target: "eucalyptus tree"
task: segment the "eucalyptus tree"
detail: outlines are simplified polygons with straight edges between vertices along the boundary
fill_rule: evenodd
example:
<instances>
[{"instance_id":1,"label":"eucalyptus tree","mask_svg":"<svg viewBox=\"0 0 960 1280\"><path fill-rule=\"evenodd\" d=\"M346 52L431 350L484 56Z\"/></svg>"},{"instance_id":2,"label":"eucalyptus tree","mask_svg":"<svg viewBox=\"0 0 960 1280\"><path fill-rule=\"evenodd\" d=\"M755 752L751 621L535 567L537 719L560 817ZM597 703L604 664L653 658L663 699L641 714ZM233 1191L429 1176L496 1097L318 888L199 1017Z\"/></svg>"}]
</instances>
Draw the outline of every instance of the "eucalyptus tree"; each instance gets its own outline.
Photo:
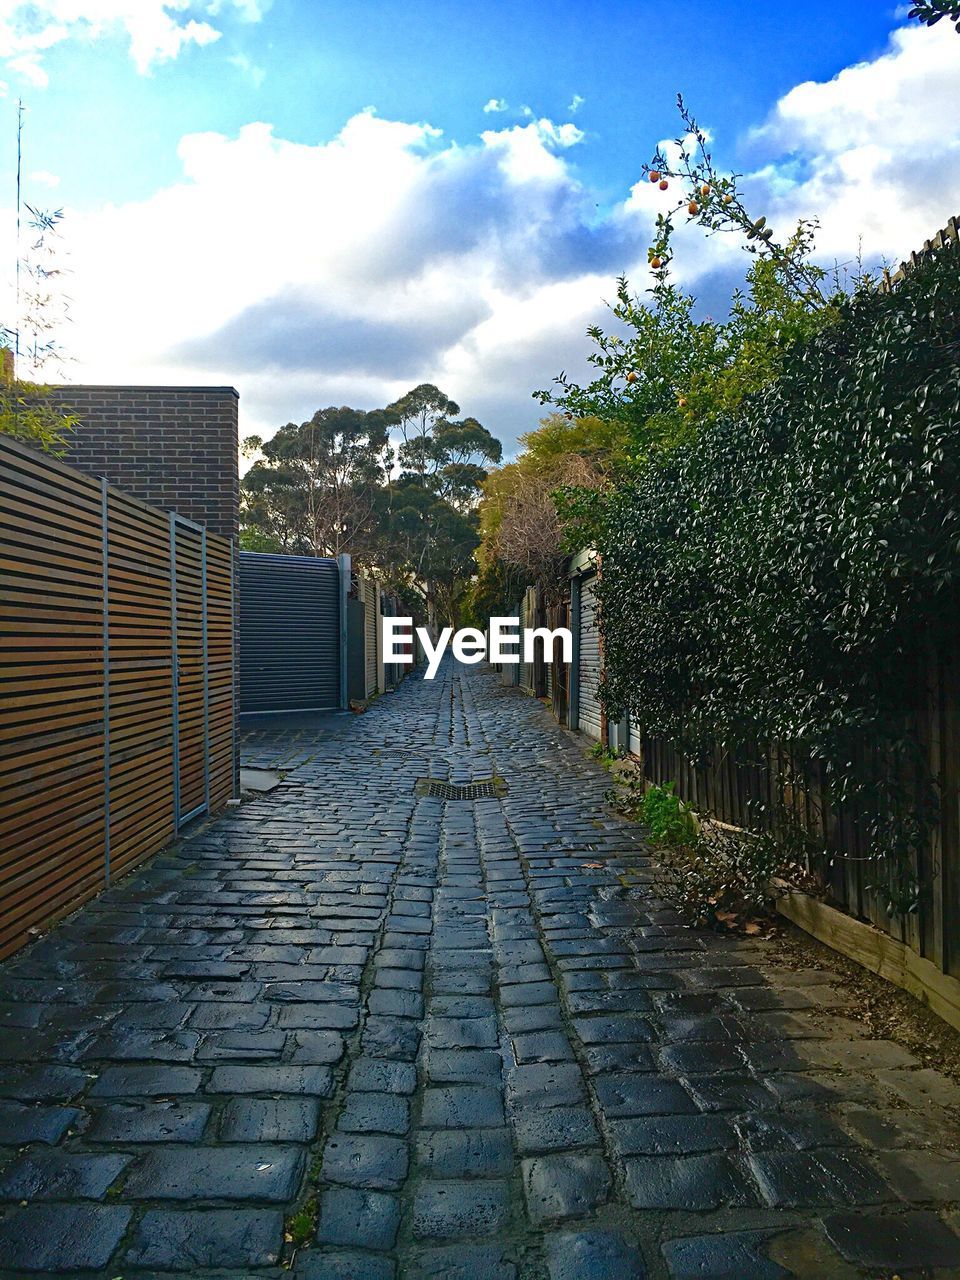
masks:
<instances>
[{"instance_id":1,"label":"eucalyptus tree","mask_svg":"<svg viewBox=\"0 0 960 1280\"><path fill-rule=\"evenodd\" d=\"M379 496L389 477L394 457L389 434L397 419L384 409L368 412L344 406L318 410L307 422L285 424L267 442L255 436L245 441L245 450L263 455L243 477L242 488L244 524L276 539L284 551L334 556L346 551L361 559L372 557L378 544Z\"/></svg>"}]
</instances>

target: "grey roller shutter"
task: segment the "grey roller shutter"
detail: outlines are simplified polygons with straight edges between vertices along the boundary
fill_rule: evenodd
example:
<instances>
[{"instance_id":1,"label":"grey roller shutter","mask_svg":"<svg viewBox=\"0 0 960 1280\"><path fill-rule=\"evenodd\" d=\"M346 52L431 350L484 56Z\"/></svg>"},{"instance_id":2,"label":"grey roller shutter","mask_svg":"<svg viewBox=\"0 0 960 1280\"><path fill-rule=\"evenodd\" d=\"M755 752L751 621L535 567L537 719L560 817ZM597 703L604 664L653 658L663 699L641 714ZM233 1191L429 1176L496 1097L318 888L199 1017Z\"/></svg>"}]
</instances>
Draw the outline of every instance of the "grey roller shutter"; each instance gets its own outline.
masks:
<instances>
[{"instance_id":1,"label":"grey roller shutter","mask_svg":"<svg viewBox=\"0 0 960 1280\"><path fill-rule=\"evenodd\" d=\"M601 709L598 694L600 667L599 633L596 618L595 576L583 581L581 589L580 618L579 712L579 728L592 738L601 739Z\"/></svg>"},{"instance_id":2,"label":"grey roller shutter","mask_svg":"<svg viewBox=\"0 0 960 1280\"><path fill-rule=\"evenodd\" d=\"M340 702L340 590L338 565L334 559L240 552L240 712L338 709Z\"/></svg>"},{"instance_id":3,"label":"grey roller shutter","mask_svg":"<svg viewBox=\"0 0 960 1280\"><path fill-rule=\"evenodd\" d=\"M525 652L525 630L534 628L536 619L535 612L535 592L534 588L528 588L523 598L521 608L521 658ZM534 662L522 661L520 665L520 684L527 691L532 693L534 689Z\"/></svg>"},{"instance_id":4,"label":"grey roller shutter","mask_svg":"<svg viewBox=\"0 0 960 1280\"><path fill-rule=\"evenodd\" d=\"M377 630L379 622L379 611L377 605L377 590L375 582L369 579L362 579L360 584L361 594L365 609L365 697L371 697L377 687L378 674L377 667Z\"/></svg>"}]
</instances>

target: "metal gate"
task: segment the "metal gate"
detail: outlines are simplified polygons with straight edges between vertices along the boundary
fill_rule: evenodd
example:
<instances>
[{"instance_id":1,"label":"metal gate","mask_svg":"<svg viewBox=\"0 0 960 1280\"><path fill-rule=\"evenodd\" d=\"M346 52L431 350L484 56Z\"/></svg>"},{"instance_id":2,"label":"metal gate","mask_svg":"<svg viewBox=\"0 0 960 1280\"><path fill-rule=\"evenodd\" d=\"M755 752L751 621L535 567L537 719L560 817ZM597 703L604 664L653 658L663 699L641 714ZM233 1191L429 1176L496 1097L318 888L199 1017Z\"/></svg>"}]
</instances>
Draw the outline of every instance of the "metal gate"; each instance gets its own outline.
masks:
<instances>
[{"instance_id":1,"label":"metal gate","mask_svg":"<svg viewBox=\"0 0 960 1280\"><path fill-rule=\"evenodd\" d=\"M321 711L341 709L346 706L346 595L350 578L350 559L346 556L336 559L240 552L240 712Z\"/></svg>"},{"instance_id":2,"label":"metal gate","mask_svg":"<svg viewBox=\"0 0 960 1280\"><path fill-rule=\"evenodd\" d=\"M598 694L601 667L600 662L599 632L596 614L595 577L582 580L580 595L580 606L579 703L579 728L594 739L601 739L601 707Z\"/></svg>"},{"instance_id":3,"label":"metal gate","mask_svg":"<svg viewBox=\"0 0 960 1280\"><path fill-rule=\"evenodd\" d=\"M170 513L173 747L174 813L178 828L210 809L210 765L207 567L206 529L175 513Z\"/></svg>"}]
</instances>

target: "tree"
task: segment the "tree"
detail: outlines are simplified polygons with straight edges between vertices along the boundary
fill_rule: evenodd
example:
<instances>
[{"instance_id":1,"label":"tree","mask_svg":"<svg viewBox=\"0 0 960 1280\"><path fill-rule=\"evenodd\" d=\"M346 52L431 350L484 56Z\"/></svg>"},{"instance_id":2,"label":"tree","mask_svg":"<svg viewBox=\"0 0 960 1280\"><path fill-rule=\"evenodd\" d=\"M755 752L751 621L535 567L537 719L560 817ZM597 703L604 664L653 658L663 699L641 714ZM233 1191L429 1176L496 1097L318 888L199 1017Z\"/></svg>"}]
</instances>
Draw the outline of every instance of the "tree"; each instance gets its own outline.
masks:
<instances>
[{"instance_id":1,"label":"tree","mask_svg":"<svg viewBox=\"0 0 960 1280\"><path fill-rule=\"evenodd\" d=\"M242 519L245 528L254 529L276 542L283 551L334 556L346 551L361 559L372 555L378 543L378 496L386 481L394 458L388 434L396 419L385 410L367 412L344 406L318 410L308 422L286 424L267 442L253 436L244 443L248 451L258 450L264 456L249 469L242 482Z\"/></svg>"},{"instance_id":2,"label":"tree","mask_svg":"<svg viewBox=\"0 0 960 1280\"><path fill-rule=\"evenodd\" d=\"M955 0L920 0L911 7L908 13L909 17L917 19L924 24L933 27L945 17L954 22L956 30L960 34L960 4Z\"/></svg>"},{"instance_id":3,"label":"tree","mask_svg":"<svg viewBox=\"0 0 960 1280\"><path fill-rule=\"evenodd\" d=\"M477 570L473 554L479 542L477 506L488 463L501 458L501 444L475 418L455 419L460 406L433 386L424 383L387 408L368 412L347 407L321 409L306 423L285 425L268 442L254 436L244 442L246 450L260 455L241 483L241 544L247 549L291 554L332 555L348 552L367 566L378 569L393 590L421 603L431 623L439 613L453 618L465 585Z\"/></svg>"},{"instance_id":4,"label":"tree","mask_svg":"<svg viewBox=\"0 0 960 1280\"><path fill-rule=\"evenodd\" d=\"M549 600L559 598L565 578L564 567L569 550L565 528L558 513L557 492L569 486L582 490L599 488L599 476L586 460L570 453L543 473L516 465L503 506L495 543L496 554L503 562L519 571L527 584L534 583L543 588Z\"/></svg>"},{"instance_id":5,"label":"tree","mask_svg":"<svg viewBox=\"0 0 960 1280\"><path fill-rule=\"evenodd\" d=\"M458 602L466 584L476 571L474 553L480 541L475 513L460 511L412 474L397 479L382 497L383 505L380 526L381 536L380 555L388 580L413 592L425 608L428 622L432 624L440 617L452 621L456 619Z\"/></svg>"},{"instance_id":6,"label":"tree","mask_svg":"<svg viewBox=\"0 0 960 1280\"><path fill-rule=\"evenodd\" d=\"M399 450L399 461L404 468L416 472L423 480L430 470L430 442L437 424L448 420L459 412L459 406L432 384L420 384L388 406L388 411L396 415L402 441Z\"/></svg>"},{"instance_id":7,"label":"tree","mask_svg":"<svg viewBox=\"0 0 960 1280\"><path fill-rule=\"evenodd\" d=\"M617 462L622 462L624 433L618 424L591 417L572 420L559 413L543 418L540 428L519 437L523 450L516 462L506 464L487 475L479 510L482 543L478 555L486 595L503 587L512 591L516 580L525 585L536 582L550 598L557 594L562 586L564 562L570 549L558 508L558 493L570 486L587 489L604 487ZM513 600L505 598L501 603L508 606Z\"/></svg>"},{"instance_id":8,"label":"tree","mask_svg":"<svg viewBox=\"0 0 960 1280\"><path fill-rule=\"evenodd\" d=\"M397 453L401 470L388 487L384 528L391 531L384 555L396 570L407 574L423 598L430 624L440 609L452 618L464 583L476 570L472 555L479 543L476 511L488 464L500 462L503 446L476 418L456 419L461 407L433 384L420 384L387 407L398 423L401 439Z\"/></svg>"},{"instance_id":9,"label":"tree","mask_svg":"<svg viewBox=\"0 0 960 1280\"><path fill-rule=\"evenodd\" d=\"M552 404L572 420L587 415L623 424L631 462L638 464L660 449L674 447L720 416L735 411L744 399L770 383L778 374L785 353L795 341L805 340L836 317L836 307L826 291L827 273L812 260L816 223L805 219L781 242L762 216L753 217L738 188L738 175L722 175L715 167L704 133L678 98L684 133L675 140L675 161L659 149L644 172L666 192L676 183L677 193L667 197L668 211L658 215L654 239L648 253L652 281L644 297L633 293L626 278L618 279L616 300L611 309L618 326L612 333L594 325L587 331L595 346L587 358L597 371L593 382L581 387L560 373L551 389L534 393L541 404ZM697 316L696 298L673 282L671 271L675 219L682 215L709 234L732 233L741 237L750 259L743 290L736 291L725 319Z\"/></svg>"},{"instance_id":10,"label":"tree","mask_svg":"<svg viewBox=\"0 0 960 1280\"><path fill-rule=\"evenodd\" d=\"M501 443L473 417L455 421L459 406L432 384L420 384L388 407L387 412L396 415L402 439L398 452L398 458L403 471L414 475L426 486L462 511L475 505L488 463L498 463L502 455Z\"/></svg>"},{"instance_id":11,"label":"tree","mask_svg":"<svg viewBox=\"0 0 960 1280\"><path fill-rule=\"evenodd\" d=\"M78 424L79 418L63 409L52 397L50 388L37 381L45 368L62 366L65 357L55 334L67 315L66 305L57 288L64 271L59 264L59 225L63 216L62 210L46 211L26 205L26 226L33 234L29 250L17 258L17 312L12 325L0 325L0 433L37 444L45 451L61 452L67 435ZM29 372L29 378L20 377L24 368ZM20 214L18 192L18 232Z\"/></svg>"}]
</instances>

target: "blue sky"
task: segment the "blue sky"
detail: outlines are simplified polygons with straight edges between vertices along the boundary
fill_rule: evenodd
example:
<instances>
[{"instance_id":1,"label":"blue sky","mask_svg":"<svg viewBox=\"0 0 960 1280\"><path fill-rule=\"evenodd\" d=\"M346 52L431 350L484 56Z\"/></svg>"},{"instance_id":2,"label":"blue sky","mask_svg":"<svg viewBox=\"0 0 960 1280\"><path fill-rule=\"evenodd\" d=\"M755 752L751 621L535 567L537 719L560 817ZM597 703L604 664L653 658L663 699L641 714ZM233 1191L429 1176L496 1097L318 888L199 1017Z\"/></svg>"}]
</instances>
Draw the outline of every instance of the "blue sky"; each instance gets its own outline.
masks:
<instances>
[{"instance_id":1,"label":"blue sky","mask_svg":"<svg viewBox=\"0 0 960 1280\"><path fill-rule=\"evenodd\" d=\"M676 134L675 96L681 90L714 136L717 159L748 174L748 186L777 219L820 215L824 260L903 255L960 209L960 40L946 23L928 32L877 0L817 0L749 6L716 0L687 3L421 3L222 0L194 5L156 0L0 0L0 76L8 86L0 110L0 157L10 197L17 98L26 101L26 197L41 205L62 204L73 321L64 337L74 379L237 384L245 430L264 432L334 401L373 407L418 381L435 381L509 443L538 419L530 394L560 370L583 366L585 325L598 318L620 270L640 287L655 204L637 180L657 141ZM739 265L729 246L690 240L685 269L693 289L719 299Z\"/></svg>"}]
</instances>

